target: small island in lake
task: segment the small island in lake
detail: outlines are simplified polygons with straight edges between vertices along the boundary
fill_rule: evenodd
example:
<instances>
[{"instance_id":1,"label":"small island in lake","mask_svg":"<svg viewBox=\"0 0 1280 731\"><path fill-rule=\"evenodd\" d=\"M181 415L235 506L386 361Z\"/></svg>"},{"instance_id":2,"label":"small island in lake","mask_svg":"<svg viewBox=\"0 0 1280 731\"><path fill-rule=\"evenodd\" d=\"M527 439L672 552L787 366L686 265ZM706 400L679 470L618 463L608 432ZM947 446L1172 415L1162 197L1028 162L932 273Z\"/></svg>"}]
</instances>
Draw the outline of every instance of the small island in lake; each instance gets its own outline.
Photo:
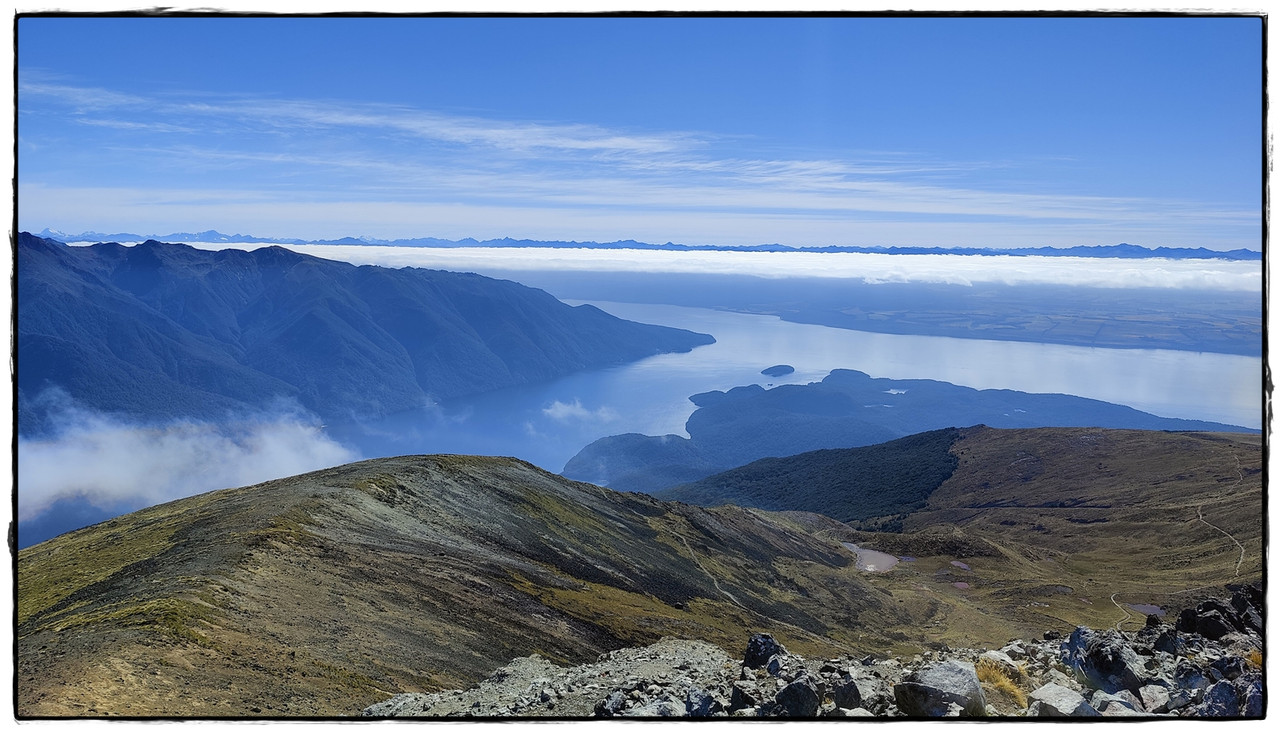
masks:
<instances>
[{"instance_id":1,"label":"small island in lake","mask_svg":"<svg viewBox=\"0 0 1280 731\"><path fill-rule=\"evenodd\" d=\"M780 364L769 367L761 371L762 374L767 376L774 377L786 375L794 373L795 369L789 365Z\"/></svg>"}]
</instances>

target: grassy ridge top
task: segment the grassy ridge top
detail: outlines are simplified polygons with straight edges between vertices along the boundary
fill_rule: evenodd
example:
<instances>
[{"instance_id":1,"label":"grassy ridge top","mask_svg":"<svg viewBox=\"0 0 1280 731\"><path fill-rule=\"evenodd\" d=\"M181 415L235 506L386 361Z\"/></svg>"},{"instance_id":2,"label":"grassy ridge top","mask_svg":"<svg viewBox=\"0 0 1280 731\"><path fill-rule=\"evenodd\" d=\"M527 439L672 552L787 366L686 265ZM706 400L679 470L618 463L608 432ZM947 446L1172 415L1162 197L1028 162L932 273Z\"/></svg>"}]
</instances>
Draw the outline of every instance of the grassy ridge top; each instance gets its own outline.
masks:
<instances>
[{"instance_id":1,"label":"grassy ridge top","mask_svg":"<svg viewBox=\"0 0 1280 731\"><path fill-rule=\"evenodd\" d=\"M890 642L887 627L910 623L909 614L866 586L845 549L787 521L733 507L709 511L569 481L513 459L437 455L374 460L161 505L48 541L18 552L20 714L247 715L328 715L355 712L393 692L464 687L515 657L537 652L560 662L582 662L610 649L655 641L665 635L695 637L737 648L755 631L768 631L815 652L848 650L860 614L884 619L857 629L881 645Z\"/></svg>"}]
</instances>

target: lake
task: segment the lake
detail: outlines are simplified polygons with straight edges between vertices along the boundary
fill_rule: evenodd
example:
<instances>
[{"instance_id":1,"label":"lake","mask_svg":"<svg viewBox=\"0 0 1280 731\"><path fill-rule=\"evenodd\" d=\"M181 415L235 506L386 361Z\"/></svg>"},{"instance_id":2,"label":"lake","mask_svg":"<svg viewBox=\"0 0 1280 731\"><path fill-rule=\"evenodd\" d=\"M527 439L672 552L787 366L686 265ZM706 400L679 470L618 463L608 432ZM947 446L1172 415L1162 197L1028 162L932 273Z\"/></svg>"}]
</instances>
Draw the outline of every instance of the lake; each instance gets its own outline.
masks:
<instances>
[{"instance_id":1,"label":"lake","mask_svg":"<svg viewBox=\"0 0 1280 731\"><path fill-rule=\"evenodd\" d=\"M602 436L632 432L654 435L685 434L683 425L695 407L687 398L693 394L751 384L772 385L818 381L838 367L862 371L874 377L935 379L980 389L1009 389L1037 393L1063 393L1123 404L1161 416L1209 420L1258 429L1262 422L1261 358L1170 350L1131 350L862 332L781 321L777 317L666 305L594 302L590 303L623 318L713 334L718 342L687 353L658 355L629 365L574 374L552 382L501 390L360 424L328 425L331 437L357 448L366 457L439 452L516 456L557 473L580 448ZM770 378L759 371L778 364L793 365L794 373Z\"/></svg>"}]
</instances>

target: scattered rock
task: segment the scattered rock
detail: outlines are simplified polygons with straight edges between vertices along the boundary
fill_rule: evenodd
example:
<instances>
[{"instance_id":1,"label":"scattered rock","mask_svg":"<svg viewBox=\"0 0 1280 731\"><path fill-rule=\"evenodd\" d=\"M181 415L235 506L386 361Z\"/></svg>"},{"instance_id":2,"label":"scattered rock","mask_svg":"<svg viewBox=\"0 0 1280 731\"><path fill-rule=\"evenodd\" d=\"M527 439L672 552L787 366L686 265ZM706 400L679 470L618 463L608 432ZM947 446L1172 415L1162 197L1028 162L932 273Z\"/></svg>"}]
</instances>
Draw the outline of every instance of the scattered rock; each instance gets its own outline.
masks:
<instances>
[{"instance_id":1,"label":"scattered rock","mask_svg":"<svg viewBox=\"0 0 1280 731\"><path fill-rule=\"evenodd\" d=\"M625 711L622 715L628 717L678 717L683 715L684 708L677 705L675 701L669 698L663 698L641 706Z\"/></svg>"},{"instance_id":2,"label":"scattered rock","mask_svg":"<svg viewBox=\"0 0 1280 731\"><path fill-rule=\"evenodd\" d=\"M704 642L664 639L647 647L621 649L602 654L594 664L563 668L537 656L515 659L474 688L430 694L401 694L364 710L363 716L616 718L621 717L849 718L858 717L982 717L1001 712L987 703L973 663L994 664L1029 691L1026 711L1012 714L1033 717L1261 717L1265 709L1264 679L1256 664L1263 638L1253 630L1248 610L1259 610L1248 592L1242 589L1228 601L1207 601L1179 616L1177 628L1151 620L1135 635L1078 627L1067 639L1015 640L994 651L933 645L912 659L872 655L810 660L790 653L770 634L751 635L740 664L721 649ZM1187 629L1219 623L1233 628L1217 640Z\"/></svg>"}]
</instances>

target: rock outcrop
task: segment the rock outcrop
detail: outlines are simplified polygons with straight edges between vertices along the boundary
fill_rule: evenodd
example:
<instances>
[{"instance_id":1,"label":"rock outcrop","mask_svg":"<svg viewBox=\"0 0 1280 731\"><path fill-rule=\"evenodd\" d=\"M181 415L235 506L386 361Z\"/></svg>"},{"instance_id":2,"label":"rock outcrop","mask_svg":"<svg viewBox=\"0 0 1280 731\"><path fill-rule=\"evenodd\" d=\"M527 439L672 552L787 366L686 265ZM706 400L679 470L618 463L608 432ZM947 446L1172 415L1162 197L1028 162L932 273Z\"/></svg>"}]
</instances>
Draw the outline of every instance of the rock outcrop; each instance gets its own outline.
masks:
<instances>
[{"instance_id":1,"label":"rock outcrop","mask_svg":"<svg viewBox=\"0 0 1280 731\"><path fill-rule=\"evenodd\" d=\"M1059 717L1262 717L1266 710L1261 666L1261 595L1250 586L1236 591L1231 602L1209 601L1182 614L1174 627L1153 618L1136 634L1079 627L1064 639L1058 632L1046 632L1043 640L1015 640L996 650L942 648L908 658L845 657L817 660L792 654L768 633L751 636L741 661L733 660L720 648L708 643L667 638L645 648L628 648L606 653L592 664L560 669L538 656L517 659L474 688L431 694L403 694L363 710L363 716L494 717L763 717L780 718L1002 716ZM1220 620L1233 630L1213 639L1185 627L1213 627Z\"/></svg>"}]
</instances>

